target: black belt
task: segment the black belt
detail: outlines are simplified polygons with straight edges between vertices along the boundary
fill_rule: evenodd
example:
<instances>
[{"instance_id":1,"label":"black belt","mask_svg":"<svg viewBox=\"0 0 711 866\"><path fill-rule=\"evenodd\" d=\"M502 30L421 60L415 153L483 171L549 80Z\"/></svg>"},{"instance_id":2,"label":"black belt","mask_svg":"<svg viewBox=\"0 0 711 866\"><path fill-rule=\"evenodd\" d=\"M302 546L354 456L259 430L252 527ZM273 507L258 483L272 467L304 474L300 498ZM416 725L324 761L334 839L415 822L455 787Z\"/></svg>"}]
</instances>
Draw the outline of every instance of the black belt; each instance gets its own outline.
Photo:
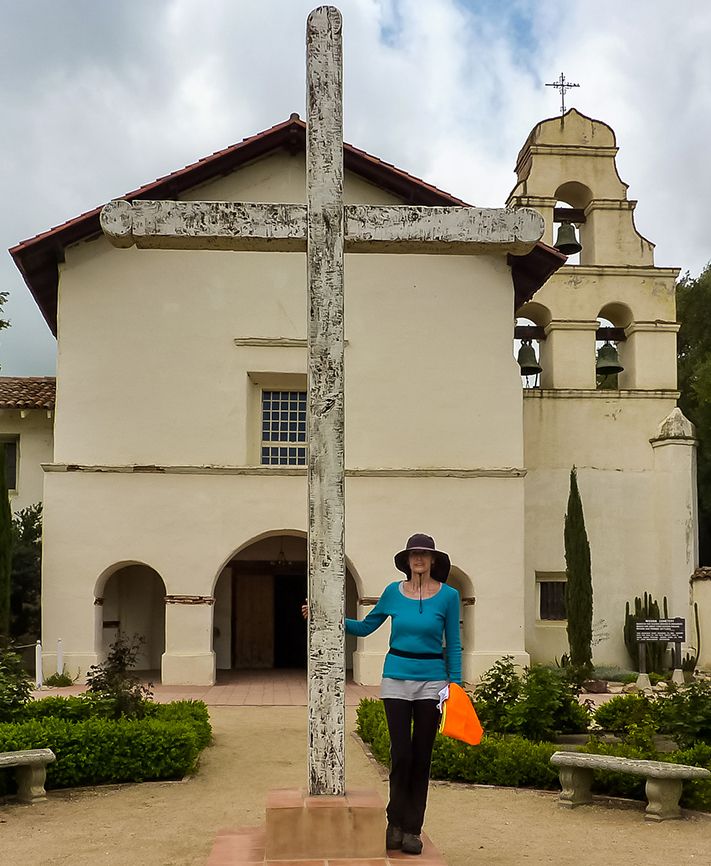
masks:
<instances>
[{"instance_id":1,"label":"black belt","mask_svg":"<svg viewBox=\"0 0 711 866\"><path fill-rule=\"evenodd\" d=\"M393 648L389 648L389 654L396 656L411 659L431 660L443 658L443 653L415 653L397 650Z\"/></svg>"}]
</instances>

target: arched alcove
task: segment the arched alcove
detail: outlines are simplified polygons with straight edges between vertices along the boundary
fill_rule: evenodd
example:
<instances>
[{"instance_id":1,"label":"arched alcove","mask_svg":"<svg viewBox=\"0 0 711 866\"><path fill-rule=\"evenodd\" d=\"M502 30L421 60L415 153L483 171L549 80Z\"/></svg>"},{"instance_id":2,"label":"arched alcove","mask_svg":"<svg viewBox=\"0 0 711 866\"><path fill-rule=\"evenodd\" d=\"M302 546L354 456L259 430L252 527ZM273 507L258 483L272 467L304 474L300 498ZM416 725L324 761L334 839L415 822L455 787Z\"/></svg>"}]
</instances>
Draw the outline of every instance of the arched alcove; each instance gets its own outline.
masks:
<instances>
[{"instance_id":1,"label":"arched alcove","mask_svg":"<svg viewBox=\"0 0 711 866\"><path fill-rule=\"evenodd\" d=\"M215 604L213 626L213 646L218 670L306 668L307 644L306 624L301 613L301 606L307 595L307 556L306 535L302 530L278 529L260 534L240 545L226 560L216 576L214 587ZM360 576L347 558L346 563L345 616L356 617ZM356 639L348 636L346 640L346 668L351 668Z\"/></svg>"},{"instance_id":2,"label":"arched alcove","mask_svg":"<svg viewBox=\"0 0 711 866\"><path fill-rule=\"evenodd\" d=\"M163 579L156 570L144 563L133 561L125 561L113 565L104 570L98 579L95 588L95 603L97 612L96 633L96 651L101 659L105 658L110 646L120 633L130 639L136 636L142 640L137 660L137 669L144 671L160 671L161 657L165 648L165 601L166 589Z\"/></svg>"},{"instance_id":3,"label":"arched alcove","mask_svg":"<svg viewBox=\"0 0 711 866\"><path fill-rule=\"evenodd\" d=\"M473 621L474 590L472 582L468 575L458 567L453 565L447 582L451 586L460 594L460 611L459 615L462 649L465 653L474 651L474 638Z\"/></svg>"}]
</instances>

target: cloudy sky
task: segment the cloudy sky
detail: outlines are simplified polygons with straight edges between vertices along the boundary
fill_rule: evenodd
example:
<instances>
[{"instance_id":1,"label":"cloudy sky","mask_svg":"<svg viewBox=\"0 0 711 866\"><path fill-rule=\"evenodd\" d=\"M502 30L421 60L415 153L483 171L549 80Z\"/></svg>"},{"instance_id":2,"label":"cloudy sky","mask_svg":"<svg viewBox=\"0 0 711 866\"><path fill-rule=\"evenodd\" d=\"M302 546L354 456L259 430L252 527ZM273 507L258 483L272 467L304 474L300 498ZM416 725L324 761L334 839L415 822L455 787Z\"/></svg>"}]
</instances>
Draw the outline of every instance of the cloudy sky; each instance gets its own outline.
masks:
<instances>
[{"instance_id":1,"label":"cloudy sky","mask_svg":"<svg viewBox=\"0 0 711 866\"><path fill-rule=\"evenodd\" d=\"M706 0L594 0L340 0L344 21L346 140L478 206L501 206L513 185L515 156L534 124L559 112L559 92L544 86L562 72L581 87L568 92L568 104L613 126L619 144L618 168L638 206L635 220L641 233L656 243L656 263L698 273L711 258L708 199L711 188L711 4ZM304 116L304 27L311 0L0 0L0 116L3 122L0 149L0 230L3 249L284 119L294 110ZM4 375L52 375L56 345L8 254L2 254L0 289L11 293L5 311L13 326L0 334L0 366Z\"/></svg>"}]
</instances>

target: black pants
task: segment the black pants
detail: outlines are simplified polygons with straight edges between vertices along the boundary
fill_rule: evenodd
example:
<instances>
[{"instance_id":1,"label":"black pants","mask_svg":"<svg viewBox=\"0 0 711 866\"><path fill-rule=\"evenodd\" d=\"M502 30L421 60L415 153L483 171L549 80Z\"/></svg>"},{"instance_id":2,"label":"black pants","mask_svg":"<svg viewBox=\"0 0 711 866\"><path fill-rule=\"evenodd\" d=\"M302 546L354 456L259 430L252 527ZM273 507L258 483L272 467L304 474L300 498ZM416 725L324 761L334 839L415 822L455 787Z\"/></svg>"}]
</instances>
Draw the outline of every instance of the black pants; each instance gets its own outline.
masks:
<instances>
[{"instance_id":1,"label":"black pants","mask_svg":"<svg viewBox=\"0 0 711 866\"><path fill-rule=\"evenodd\" d=\"M412 701L383 698L391 745L390 799L387 808L388 823L399 827L405 832L419 835L423 824L427 798L430 765L433 746L440 719L437 700L420 700Z\"/></svg>"}]
</instances>

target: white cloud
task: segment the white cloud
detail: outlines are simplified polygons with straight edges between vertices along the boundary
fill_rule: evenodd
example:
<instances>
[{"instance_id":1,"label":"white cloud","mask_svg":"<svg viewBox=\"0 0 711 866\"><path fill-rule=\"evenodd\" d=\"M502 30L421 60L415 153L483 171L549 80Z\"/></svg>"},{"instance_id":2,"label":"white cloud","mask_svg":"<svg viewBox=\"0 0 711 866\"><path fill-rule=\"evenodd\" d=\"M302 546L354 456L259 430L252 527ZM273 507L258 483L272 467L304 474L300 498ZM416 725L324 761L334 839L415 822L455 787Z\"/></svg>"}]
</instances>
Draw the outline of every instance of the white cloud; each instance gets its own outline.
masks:
<instances>
[{"instance_id":1,"label":"white cloud","mask_svg":"<svg viewBox=\"0 0 711 866\"><path fill-rule=\"evenodd\" d=\"M343 0L345 59L345 131L347 140L475 204L500 205L513 185L515 157L533 125L558 111L558 93L542 85L563 71L582 86L568 94L569 104L612 125L618 135L620 173L638 202L637 225L657 246L657 264L700 270L711 256L704 204L709 189L706 144L711 137L711 12L706 2L685 3L683 14L663 0L556 4L550 0ZM139 3L98 4L92 0L33 0L32 5L0 0L6 46L0 54L0 109L5 133L0 175L5 206L0 222L5 247L286 118L293 110L304 114L304 22L314 0L149 0ZM1 285L10 288L12 328L0 336L0 363L6 375L51 372L53 343L12 263L5 256Z\"/></svg>"}]
</instances>

